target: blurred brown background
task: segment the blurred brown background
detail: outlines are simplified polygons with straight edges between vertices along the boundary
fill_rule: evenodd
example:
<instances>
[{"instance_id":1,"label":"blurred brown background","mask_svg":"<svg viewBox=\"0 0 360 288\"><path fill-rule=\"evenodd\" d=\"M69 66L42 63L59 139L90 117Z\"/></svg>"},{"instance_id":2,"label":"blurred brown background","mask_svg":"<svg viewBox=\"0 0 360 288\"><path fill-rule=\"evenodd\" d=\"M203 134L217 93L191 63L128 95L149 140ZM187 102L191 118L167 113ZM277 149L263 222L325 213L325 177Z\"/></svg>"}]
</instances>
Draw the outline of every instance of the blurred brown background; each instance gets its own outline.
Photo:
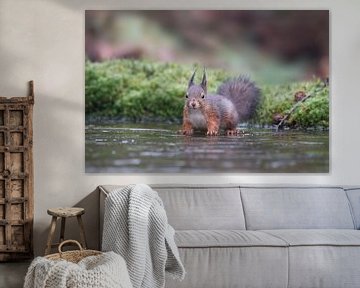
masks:
<instances>
[{"instance_id":1,"label":"blurred brown background","mask_svg":"<svg viewBox=\"0 0 360 288\"><path fill-rule=\"evenodd\" d=\"M120 58L149 59L153 61L185 63L224 69L237 73L243 73L248 74L258 80L269 83L283 83L291 81L298 81L318 77L325 79L329 76L329 10L261 10L225 11L221 10L137 11L104 11L87 10L86 15L86 57L91 61L101 61Z\"/></svg>"}]
</instances>

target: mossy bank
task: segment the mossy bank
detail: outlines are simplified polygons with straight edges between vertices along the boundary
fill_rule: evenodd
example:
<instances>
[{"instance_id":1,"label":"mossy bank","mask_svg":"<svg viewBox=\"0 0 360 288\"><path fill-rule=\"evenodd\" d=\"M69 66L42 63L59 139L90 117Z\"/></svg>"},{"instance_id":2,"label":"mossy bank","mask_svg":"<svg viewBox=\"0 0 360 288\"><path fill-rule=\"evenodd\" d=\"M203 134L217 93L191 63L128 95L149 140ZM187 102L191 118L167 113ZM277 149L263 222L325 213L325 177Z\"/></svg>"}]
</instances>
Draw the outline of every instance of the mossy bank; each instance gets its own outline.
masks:
<instances>
[{"instance_id":1,"label":"mossy bank","mask_svg":"<svg viewBox=\"0 0 360 288\"><path fill-rule=\"evenodd\" d=\"M85 81L86 113L87 123L105 119L109 120L138 122L145 121L181 122L184 97L189 77L195 67L188 65L183 65L172 63L162 63L133 60L115 60L101 63L92 63L87 61L85 65ZM329 128L329 87L319 79L307 82L298 82L285 85L264 85L258 84L262 92L256 115L252 119L251 124L266 126L279 122L296 104L295 95L312 95L300 103L286 119L284 126L304 128ZM208 69L208 92L215 92L220 83L230 77L236 76L220 70Z\"/></svg>"}]
</instances>

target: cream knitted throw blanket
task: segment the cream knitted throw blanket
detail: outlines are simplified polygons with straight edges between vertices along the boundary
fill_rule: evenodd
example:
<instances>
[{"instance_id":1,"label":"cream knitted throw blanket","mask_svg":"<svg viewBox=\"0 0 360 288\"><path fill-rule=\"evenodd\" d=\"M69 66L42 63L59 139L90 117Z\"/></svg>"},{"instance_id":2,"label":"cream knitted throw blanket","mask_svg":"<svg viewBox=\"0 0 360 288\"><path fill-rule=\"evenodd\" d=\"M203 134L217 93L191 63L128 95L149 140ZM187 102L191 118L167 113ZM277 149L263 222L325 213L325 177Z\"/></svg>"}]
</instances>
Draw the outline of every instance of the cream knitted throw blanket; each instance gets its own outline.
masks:
<instances>
[{"instance_id":1,"label":"cream knitted throw blanket","mask_svg":"<svg viewBox=\"0 0 360 288\"><path fill-rule=\"evenodd\" d=\"M120 256L112 252L111 252L100 255L87 257L83 259L77 264L63 260L58 261L50 260L44 257L39 257L35 258L28 269L25 279L24 288L82 288L94 287L101 288L132 288L132 287L124 259Z\"/></svg>"},{"instance_id":2,"label":"cream knitted throw blanket","mask_svg":"<svg viewBox=\"0 0 360 288\"><path fill-rule=\"evenodd\" d=\"M111 192L105 201L105 207L104 224L102 246L102 251L113 251L121 255L126 261L131 281L134 288L160 288L165 287L165 269L173 278L181 280L184 278L185 272L179 256L178 249L174 241L174 229L168 224L166 213L164 209L162 201L155 190L144 184L139 184L130 186Z\"/></svg>"}]
</instances>

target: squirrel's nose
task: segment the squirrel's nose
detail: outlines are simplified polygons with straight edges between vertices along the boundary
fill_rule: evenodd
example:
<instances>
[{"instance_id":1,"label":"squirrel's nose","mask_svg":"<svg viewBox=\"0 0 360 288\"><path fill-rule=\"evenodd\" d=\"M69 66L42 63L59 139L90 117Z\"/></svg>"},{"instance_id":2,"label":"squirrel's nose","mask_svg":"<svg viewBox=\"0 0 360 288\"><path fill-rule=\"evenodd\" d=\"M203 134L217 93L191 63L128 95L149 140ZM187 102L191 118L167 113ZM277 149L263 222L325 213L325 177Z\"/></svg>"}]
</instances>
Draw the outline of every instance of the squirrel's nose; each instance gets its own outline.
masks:
<instances>
[{"instance_id":1,"label":"squirrel's nose","mask_svg":"<svg viewBox=\"0 0 360 288\"><path fill-rule=\"evenodd\" d=\"M193 102L191 103L192 107L194 107L195 109L196 104L197 103Z\"/></svg>"}]
</instances>

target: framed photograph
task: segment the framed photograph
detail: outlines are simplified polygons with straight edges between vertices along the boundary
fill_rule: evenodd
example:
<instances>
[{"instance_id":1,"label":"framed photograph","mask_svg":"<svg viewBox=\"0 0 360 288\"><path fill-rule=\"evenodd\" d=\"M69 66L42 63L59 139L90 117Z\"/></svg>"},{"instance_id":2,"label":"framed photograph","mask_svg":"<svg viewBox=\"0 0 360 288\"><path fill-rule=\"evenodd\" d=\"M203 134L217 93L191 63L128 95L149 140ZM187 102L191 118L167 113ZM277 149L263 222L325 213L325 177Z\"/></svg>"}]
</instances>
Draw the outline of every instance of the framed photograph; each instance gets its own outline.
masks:
<instances>
[{"instance_id":1,"label":"framed photograph","mask_svg":"<svg viewBox=\"0 0 360 288\"><path fill-rule=\"evenodd\" d=\"M304 173L329 173L329 105L330 101L329 60L329 10L158 10L145 11L87 10L85 14L85 112L86 116L85 139L85 169L87 173Z\"/></svg>"}]
</instances>

